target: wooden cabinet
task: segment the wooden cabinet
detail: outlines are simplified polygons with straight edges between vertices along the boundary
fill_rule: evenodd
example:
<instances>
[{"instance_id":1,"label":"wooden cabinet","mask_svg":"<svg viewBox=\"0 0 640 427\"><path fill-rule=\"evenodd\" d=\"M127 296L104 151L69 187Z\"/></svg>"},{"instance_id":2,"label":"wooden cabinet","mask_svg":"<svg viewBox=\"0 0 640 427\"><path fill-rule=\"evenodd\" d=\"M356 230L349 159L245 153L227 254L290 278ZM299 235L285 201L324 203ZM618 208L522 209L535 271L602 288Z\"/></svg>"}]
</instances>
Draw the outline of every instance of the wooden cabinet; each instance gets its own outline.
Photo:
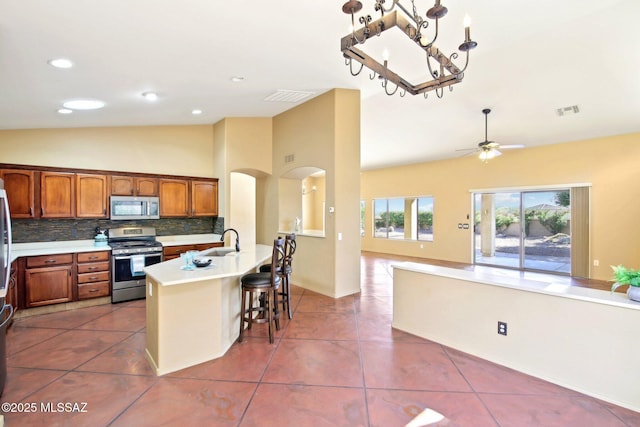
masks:
<instances>
[{"instance_id":1,"label":"wooden cabinet","mask_svg":"<svg viewBox=\"0 0 640 427\"><path fill-rule=\"evenodd\" d=\"M76 217L83 218L108 218L108 196L107 191L108 177L105 175L81 174L76 174L76 188L77 192L76 203Z\"/></svg>"},{"instance_id":2,"label":"wooden cabinet","mask_svg":"<svg viewBox=\"0 0 640 427\"><path fill-rule=\"evenodd\" d=\"M79 300L87 299L106 296L110 294L110 251L101 251L97 252L77 253L77 294Z\"/></svg>"},{"instance_id":3,"label":"wooden cabinet","mask_svg":"<svg viewBox=\"0 0 640 427\"><path fill-rule=\"evenodd\" d=\"M165 179L160 179L159 185L160 209L160 217L184 217L189 216L189 180Z\"/></svg>"},{"instance_id":4,"label":"wooden cabinet","mask_svg":"<svg viewBox=\"0 0 640 427\"><path fill-rule=\"evenodd\" d=\"M41 172L40 186L41 218L71 218L75 216L75 174L71 173L55 172Z\"/></svg>"},{"instance_id":5,"label":"wooden cabinet","mask_svg":"<svg viewBox=\"0 0 640 427\"><path fill-rule=\"evenodd\" d=\"M35 209L34 188L34 171L28 170L21 170L5 169L0 172L0 176L3 180L7 194L11 216L11 218L33 218Z\"/></svg>"},{"instance_id":6,"label":"wooden cabinet","mask_svg":"<svg viewBox=\"0 0 640 427\"><path fill-rule=\"evenodd\" d=\"M73 258L72 254L59 254L59 255L27 257L24 281L25 279L25 308L73 301L72 280L72 276Z\"/></svg>"},{"instance_id":7,"label":"wooden cabinet","mask_svg":"<svg viewBox=\"0 0 640 427\"><path fill-rule=\"evenodd\" d=\"M201 181L191 180L191 216L218 216L218 190L217 181Z\"/></svg>"},{"instance_id":8,"label":"wooden cabinet","mask_svg":"<svg viewBox=\"0 0 640 427\"><path fill-rule=\"evenodd\" d=\"M111 195L134 196L158 196L158 179L151 177L136 177L115 175L111 177Z\"/></svg>"},{"instance_id":9,"label":"wooden cabinet","mask_svg":"<svg viewBox=\"0 0 640 427\"><path fill-rule=\"evenodd\" d=\"M218 216L218 189L217 180L190 180L160 179L160 217L167 217L210 216Z\"/></svg>"},{"instance_id":10,"label":"wooden cabinet","mask_svg":"<svg viewBox=\"0 0 640 427\"><path fill-rule=\"evenodd\" d=\"M163 260L166 261L172 259L179 258L180 254L192 250L202 251L214 247L222 247L224 243L222 242L214 242L216 243L196 244L185 245L171 246L167 246L163 247Z\"/></svg>"}]
</instances>

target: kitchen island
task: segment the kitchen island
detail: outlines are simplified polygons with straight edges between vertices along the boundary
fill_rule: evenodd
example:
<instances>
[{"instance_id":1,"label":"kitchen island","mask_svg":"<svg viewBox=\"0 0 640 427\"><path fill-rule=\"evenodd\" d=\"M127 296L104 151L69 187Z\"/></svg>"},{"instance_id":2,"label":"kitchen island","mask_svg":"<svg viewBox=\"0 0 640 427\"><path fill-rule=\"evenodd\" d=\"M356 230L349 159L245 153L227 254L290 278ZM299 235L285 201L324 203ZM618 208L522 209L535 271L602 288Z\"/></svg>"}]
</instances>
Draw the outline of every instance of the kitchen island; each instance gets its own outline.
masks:
<instances>
[{"instance_id":1,"label":"kitchen island","mask_svg":"<svg viewBox=\"0 0 640 427\"><path fill-rule=\"evenodd\" d=\"M240 279L244 274L255 271L272 256L272 246L256 245L236 253L231 247L211 249L201 252L201 256L212 257L211 266L184 271L184 261L179 258L150 266L145 268L147 281L146 298L146 356L156 375L163 375L223 356L239 335L241 298Z\"/></svg>"}]
</instances>

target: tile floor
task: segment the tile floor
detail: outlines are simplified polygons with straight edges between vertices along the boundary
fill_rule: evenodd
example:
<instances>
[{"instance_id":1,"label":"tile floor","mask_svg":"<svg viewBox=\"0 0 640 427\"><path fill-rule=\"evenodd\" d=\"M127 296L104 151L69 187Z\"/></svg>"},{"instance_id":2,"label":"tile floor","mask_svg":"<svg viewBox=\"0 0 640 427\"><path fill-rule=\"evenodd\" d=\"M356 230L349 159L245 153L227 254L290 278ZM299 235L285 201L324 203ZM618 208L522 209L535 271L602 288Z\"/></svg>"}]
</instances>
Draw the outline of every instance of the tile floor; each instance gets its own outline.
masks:
<instances>
[{"instance_id":1,"label":"tile floor","mask_svg":"<svg viewBox=\"0 0 640 427\"><path fill-rule=\"evenodd\" d=\"M640 414L615 406L410 335L391 328L392 259L362 255L362 293L335 300L294 286L294 319L283 321L274 345L267 344L266 325L256 325L241 344L234 344L223 358L161 377L154 376L145 361L145 301L99 306L17 319L7 333L8 376L2 402L35 404L35 412L5 413L6 426L306 426L404 426L429 407L447 418L430 426L640 426ZM58 403L79 403L74 412L61 412Z\"/></svg>"}]
</instances>

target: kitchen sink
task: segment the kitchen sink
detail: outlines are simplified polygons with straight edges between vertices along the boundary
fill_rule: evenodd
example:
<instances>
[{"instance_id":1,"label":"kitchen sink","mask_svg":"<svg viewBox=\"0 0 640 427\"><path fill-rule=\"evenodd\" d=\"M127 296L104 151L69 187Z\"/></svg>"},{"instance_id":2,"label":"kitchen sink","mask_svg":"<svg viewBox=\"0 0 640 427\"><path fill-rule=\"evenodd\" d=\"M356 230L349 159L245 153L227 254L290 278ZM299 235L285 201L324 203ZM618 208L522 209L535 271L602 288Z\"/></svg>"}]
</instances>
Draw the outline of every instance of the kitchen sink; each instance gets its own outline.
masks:
<instances>
[{"instance_id":1,"label":"kitchen sink","mask_svg":"<svg viewBox=\"0 0 640 427\"><path fill-rule=\"evenodd\" d=\"M235 253L235 248L231 247L224 247L220 248L216 248L209 250L203 252L202 255L206 257L220 257L225 256L230 253Z\"/></svg>"}]
</instances>

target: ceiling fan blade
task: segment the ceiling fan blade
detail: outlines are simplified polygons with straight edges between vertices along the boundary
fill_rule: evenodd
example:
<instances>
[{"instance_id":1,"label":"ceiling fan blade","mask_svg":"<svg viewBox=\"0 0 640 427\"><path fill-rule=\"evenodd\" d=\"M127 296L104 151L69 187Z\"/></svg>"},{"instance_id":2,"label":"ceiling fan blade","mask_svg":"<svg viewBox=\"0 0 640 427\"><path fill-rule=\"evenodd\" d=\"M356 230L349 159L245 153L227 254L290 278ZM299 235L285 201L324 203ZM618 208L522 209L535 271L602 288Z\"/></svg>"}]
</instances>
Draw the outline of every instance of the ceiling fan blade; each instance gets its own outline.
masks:
<instances>
[{"instance_id":1,"label":"ceiling fan blade","mask_svg":"<svg viewBox=\"0 0 640 427\"><path fill-rule=\"evenodd\" d=\"M472 148L468 148L456 149L455 151L459 152L462 151L476 151L479 149L476 147Z\"/></svg>"},{"instance_id":2,"label":"ceiling fan blade","mask_svg":"<svg viewBox=\"0 0 640 427\"><path fill-rule=\"evenodd\" d=\"M499 148L502 149L512 149L523 148L526 146L522 144L512 144L510 145L500 145Z\"/></svg>"}]
</instances>

